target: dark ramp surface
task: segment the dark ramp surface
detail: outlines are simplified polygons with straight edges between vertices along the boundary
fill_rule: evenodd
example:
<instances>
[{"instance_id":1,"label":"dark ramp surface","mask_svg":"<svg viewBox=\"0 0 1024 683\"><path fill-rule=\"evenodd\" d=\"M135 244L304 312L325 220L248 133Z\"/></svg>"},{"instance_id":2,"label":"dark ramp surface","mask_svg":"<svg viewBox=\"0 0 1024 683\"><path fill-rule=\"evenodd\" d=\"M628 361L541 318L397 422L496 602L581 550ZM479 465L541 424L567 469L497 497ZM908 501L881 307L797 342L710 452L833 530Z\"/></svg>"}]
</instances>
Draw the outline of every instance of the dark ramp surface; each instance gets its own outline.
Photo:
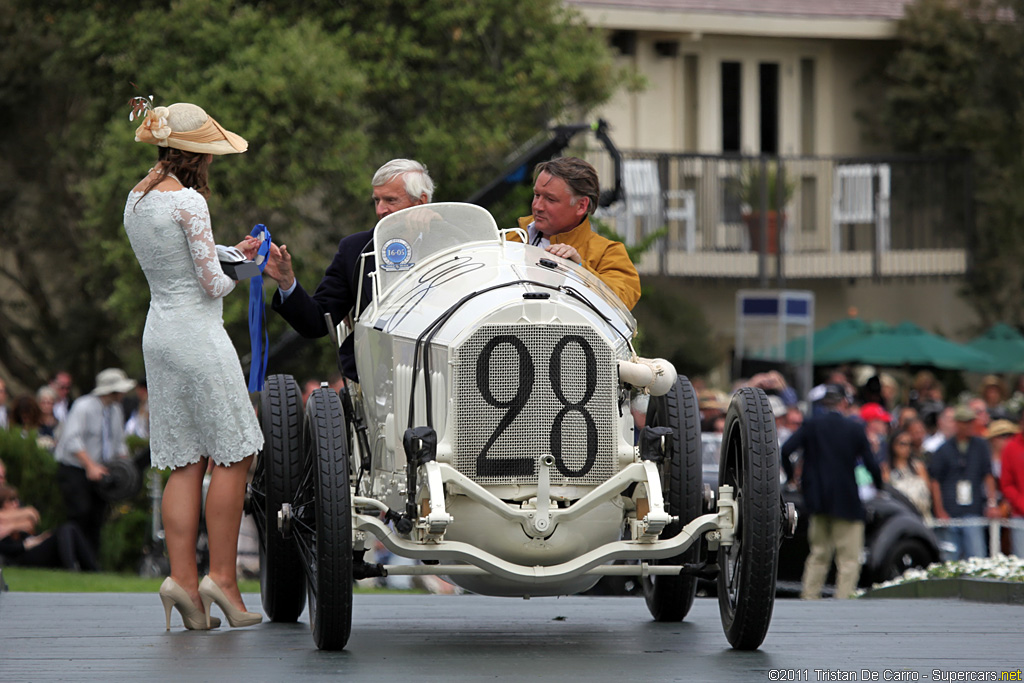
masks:
<instances>
[{"instance_id":1,"label":"dark ramp surface","mask_svg":"<svg viewBox=\"0 0 1024 683\"><path fill-rule=\"evenodd\" d=\"M941 600L777 601L769 635L758 652L731 651L721 629L717 600L698 599L685 623L652 623L642 599L581 597L522 600L464 596L356 594L352 636L345 652L316 651L304 614L299 624L265 624L245 629L224 628L211 632L187 632L174 612L171 632L165 632L162 607L156 594L52 594L4 593L0 595L0 681L270 681L315 680L384 681L520 681L540 678L561 681L655 681L872 680L902 680L914 680L980 680L978 673L1016 672L1024 663L1024 607ZM941 678L951 672L975 672L975 678ZM247 595L249 608L259 606L258 596ZM771 670L789 670L780 676Z\"/></svg>"}]
</instances>

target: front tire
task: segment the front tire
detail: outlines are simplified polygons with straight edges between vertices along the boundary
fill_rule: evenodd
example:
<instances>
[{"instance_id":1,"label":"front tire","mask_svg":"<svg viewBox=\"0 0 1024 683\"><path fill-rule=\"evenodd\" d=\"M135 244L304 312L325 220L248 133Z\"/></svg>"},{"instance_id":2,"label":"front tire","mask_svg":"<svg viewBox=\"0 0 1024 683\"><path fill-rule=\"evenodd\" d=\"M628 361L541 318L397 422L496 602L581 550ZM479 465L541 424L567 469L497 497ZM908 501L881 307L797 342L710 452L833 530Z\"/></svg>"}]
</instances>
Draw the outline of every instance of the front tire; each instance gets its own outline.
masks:
<instances>
[{"instance_id":1,"label":"front tire","mask_svg":"<svg viewBox=\"0 0 1024 683\"><path fill-rule=\"evenodd\" d=\"M344 415L338 394L329 388L319 388L307 400L303 441L305 468L302 490L296 504L297 543L307 566L307 592L311 627L315 644L321 650L342 650L350 636L353 586L352 526L348 444Z\"/></svg>"},{"instance_id":2,"label":"front tire","mask_svg":"<svg viewBox=\"0 0 1024 683\"><path fill-rule=\"evenodd\" d=\"M722 623L728 641L735 649L750 650L758 648L766 635L773 611L781 530L781 500L779 486L779 449L774 419L766 394L761 389L741 388L732 399L726 417L718 484L733 486L738 514L733 545L718 548L718 595Z\"/></svg>"},{"instance_id":3,"label":"front tire","mask_svg":"<svg viewBox=\"0 0 1024 683\"><path fill-rule=\"evenodd\" d=\"M679 516L679 521L668 525L662 533L662 538L669 538L679 533L682 527L702 513L703 492L700 423L697 397L688 379L681 376L665 396L650 398L646 425L652 427L669 427L673 432L667 444L666 459L662 466L662 484L667 512ZM692 606L696 594L697 580L696 576L662 576L642 578L643 593L649 610L654 620L661 622L678 622L685 618ZM701 540L699 539L680 555L650 563L674 565L697 562L700 558Z\"/></svg>"}]
</instances>

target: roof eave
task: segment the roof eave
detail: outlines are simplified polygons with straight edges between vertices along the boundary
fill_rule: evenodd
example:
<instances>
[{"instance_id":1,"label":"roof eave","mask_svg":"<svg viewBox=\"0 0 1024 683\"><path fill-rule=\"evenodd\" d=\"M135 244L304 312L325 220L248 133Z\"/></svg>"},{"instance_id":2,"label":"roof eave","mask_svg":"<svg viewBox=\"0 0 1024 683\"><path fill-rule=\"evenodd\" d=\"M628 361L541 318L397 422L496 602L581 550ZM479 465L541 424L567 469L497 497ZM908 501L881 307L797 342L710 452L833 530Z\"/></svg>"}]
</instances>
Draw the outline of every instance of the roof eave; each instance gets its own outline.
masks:
<instances>
[{"instance_id":1,"label":"roof eave","mask_svg":"<svg viewBox=\"0 0 1024 683\"><path fill-rule=\"evenodd\" d=\"M784 38L821 38L863 40L891 40L897 36L897 20L870 18L839 18L722 14L630 8L589 7L581 5L574 5L589 25L612 30L627 30L688 33L696 35L713 34Z\"/></svg>"}]
</instances>

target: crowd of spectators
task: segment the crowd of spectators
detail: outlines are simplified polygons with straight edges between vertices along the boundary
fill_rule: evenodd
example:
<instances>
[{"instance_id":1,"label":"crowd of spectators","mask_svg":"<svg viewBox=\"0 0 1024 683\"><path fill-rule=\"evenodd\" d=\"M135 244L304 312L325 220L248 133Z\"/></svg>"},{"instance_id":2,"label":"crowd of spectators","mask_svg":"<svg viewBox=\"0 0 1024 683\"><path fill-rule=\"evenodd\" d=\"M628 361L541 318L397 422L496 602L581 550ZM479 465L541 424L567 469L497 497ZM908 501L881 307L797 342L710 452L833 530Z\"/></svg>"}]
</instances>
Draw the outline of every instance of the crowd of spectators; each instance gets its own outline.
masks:
<instances>
[{"instance_id":1,"label":"crowd of spectators","mask_svg":"<svg viewBox=\"0 0 1024 683\"><path fill-rule=\"evenodd\" d=\"M6 482L6 468L0 464L0 518L0 549L0 563L92 570L98 569L99 532L110 506L99 489L112 486L105 478L114 459L130 456L125 440L125 435L148 436L148 416L144 381L134 382L117 369L107 369L98 375L95 389L78 397L73 396L73 377L66 371L56 372L47 383L34 390L8 397L8 385L0 378L0 427L33 443L58 461L58 473L53 485L61 490L67 521L51 531L36 530L40 517L34 506L20 504L16 482Z\"/></svg>"},{"instance_id":2,"label":"crowd of spectators","mask_svg":"<svg viewBox=\"0 0 1024 683\"><path fill-rule=\"evenodd\" d=\"M805 416L811 418L826 411L823 401L828 388L837 387L845 396L841 413L864 430L874 460L882 472L884 485L905 497L935 530L946 560L989 555L996 552L1024 556L1024 414L1024 376L1010 390L1002 377L988 375L975 385L951 397L935 374L924 370L900 380L899 373L879 372L869 366L833 370L804 396L800 398L779 372L760 373L733 386L759 386L769 395L781 447L799 428ZM721 431L729 396L700 384L698 394L704 431ZM865 468L857 468L862 499L871 497L877 490ZM999 548L990 548L988 530L991 520L1000 520ZM800 449L791 454L796 475L790 486L800 487Z\"/></svg>"}]
</instances>

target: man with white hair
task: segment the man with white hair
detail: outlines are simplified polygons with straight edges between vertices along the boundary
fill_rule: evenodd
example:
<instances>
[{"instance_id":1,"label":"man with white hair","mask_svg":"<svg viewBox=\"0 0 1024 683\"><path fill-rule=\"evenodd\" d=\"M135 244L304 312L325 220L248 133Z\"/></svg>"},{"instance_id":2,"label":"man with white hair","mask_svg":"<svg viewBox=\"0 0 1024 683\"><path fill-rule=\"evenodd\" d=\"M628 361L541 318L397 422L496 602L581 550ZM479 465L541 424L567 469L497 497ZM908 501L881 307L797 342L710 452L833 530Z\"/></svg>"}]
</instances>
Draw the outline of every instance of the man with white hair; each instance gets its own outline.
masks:
<instances>
[{"instance_id":1,"label":"man with white hair","mask_svg":"<svg viewBox=\"0 0 1024 683\"><path fill-rule=\"evenodd\" d=\"M373 229L342 238L335 257L313 295L309 295L296 280L286 245L273 245L263 274L278 282L279 288L272 299L272 305L298 333L307 338L320 338L329 333L324 315L329 312L335 324L344 319L356 305L361 254L368 251L360 307L366 306L370 301L372 290L368 275L376 269L372 249ZM402 209L430 203L434 192L434 184L423 164L410 159L394 159L381 166L374 175L372 196L378 220ZM343 342L339 353L344 375L358 382L354 354L354 340L351 334Z\"/></svg>"}]
</instances>

